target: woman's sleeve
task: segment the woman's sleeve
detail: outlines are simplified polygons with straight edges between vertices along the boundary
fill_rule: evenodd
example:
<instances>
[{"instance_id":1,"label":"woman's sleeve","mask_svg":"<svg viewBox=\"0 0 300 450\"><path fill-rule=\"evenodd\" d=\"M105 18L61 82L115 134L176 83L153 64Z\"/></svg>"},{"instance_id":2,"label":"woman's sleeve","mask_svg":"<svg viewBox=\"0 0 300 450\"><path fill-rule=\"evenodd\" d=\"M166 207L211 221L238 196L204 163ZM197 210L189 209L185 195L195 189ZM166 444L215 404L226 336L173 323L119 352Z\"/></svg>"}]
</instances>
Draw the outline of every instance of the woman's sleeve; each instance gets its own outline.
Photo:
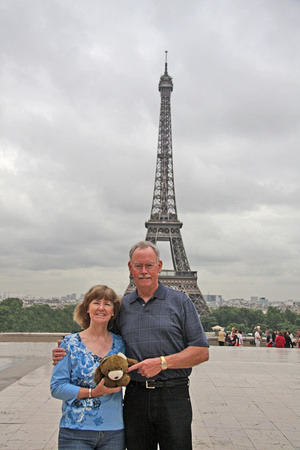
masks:
<instances>
[{"instance_id":1,"label":"woman's sleeve","mask_svg":"<svg viewBox=\"0 0 300 450\"><path fill-rule=\"evenodd\" d=\"M71 357L69 349L67 349L67 353L63 360L59 361L53 369L50 385L51 395L54 397L70 403L70 404L77 398L80 387L75 385L71 384L70 380L71 366Z\"/></svg>"}]
</instances>

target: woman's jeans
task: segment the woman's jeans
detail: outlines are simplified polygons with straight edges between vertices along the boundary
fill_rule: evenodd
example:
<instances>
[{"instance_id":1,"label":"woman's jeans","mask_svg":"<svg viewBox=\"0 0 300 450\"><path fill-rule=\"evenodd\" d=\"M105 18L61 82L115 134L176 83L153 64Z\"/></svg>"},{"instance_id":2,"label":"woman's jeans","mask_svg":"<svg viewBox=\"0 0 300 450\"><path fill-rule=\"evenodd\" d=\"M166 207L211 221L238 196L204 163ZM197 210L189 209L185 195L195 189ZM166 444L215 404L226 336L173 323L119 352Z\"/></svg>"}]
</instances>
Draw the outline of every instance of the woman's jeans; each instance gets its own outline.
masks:
<instances>
[{"instance_id":1,"label":"woman's jeans","mask_svg":"<svg viewBox=\"0 0 300 450\"><path fill-rule=\"evenodd\" d=\"M192 418L192 411L188 385L150 389L129 384L126 389L124 403L125 442L127 450L156 450L158 442L160 450L192 450L191 426Z\"/></svg>"},{"instance_id":2,"label":"woman's jeans","mask_svg":"<svg viewBox=\"0 0 300 450\"><path fill-rule=\"evenodd\" d=\"M59 432L58 447L59 450L81 450L94 449L101 450L99 449L108 450L125 450L124 437L124 430L104 431L82 430L73 429L67 428L60 428Z\"/></svg>"}]
</instances>

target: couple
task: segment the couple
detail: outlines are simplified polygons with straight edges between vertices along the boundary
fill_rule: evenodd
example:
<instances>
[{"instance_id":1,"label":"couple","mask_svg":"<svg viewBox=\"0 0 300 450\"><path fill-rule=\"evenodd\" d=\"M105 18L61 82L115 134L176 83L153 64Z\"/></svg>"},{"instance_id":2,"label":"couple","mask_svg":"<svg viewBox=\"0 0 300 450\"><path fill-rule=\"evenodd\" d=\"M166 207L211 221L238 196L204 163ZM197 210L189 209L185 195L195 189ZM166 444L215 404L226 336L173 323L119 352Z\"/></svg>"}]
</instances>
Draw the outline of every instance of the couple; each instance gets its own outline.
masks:
<instances>
[{"instance_id":1,"label":"couple","mask_svg":"<svg viewBox=\"0 0 300 450\"><path fill-rule=\"evenodd\" d=\"M192 416L188 383L191 367L208 360L209 356L208 345L199 317L192 302L184 293L164 286L157 280L162 268L159 251L150 241L141 241L133 246L129 254L130 259L128 266L136 284L137 290L123 298L121 310L115 318L119 302L113 296L108 298L98 293L88 305L88 322L81 333L69 336L63 341L68 355L54 368L51 383L52 392L55 397L63 399L63 414L60 431L61 439L61 448L83 449L87 448L124 449L122 414L122 395L120 388L108 389L101 382L96 387L92 382L93 372L97 365L97 358L122 351L127 357L136 359L140 362L129 368L131 380L125 391L123 414L125 430L125 442L127 450L156 450L158 443L161 450L192 450L191 426ZM77 366L85 364L91 354L95 365L88 363L83 376L76 373ZM57 362L64 350L55 348L54 357ZM114 328L115 334L108 332L107 325L115 319ZM84 445L85 435L94 439L94 444ZM60 365L64 365L60 378L56 377ZM77 415L77 419L72 422L71 410ZM84 378L88 380L86 387L82 384ZM79 440L76 448L75 436L75 432Z\"/></svg>"}]
</instances>

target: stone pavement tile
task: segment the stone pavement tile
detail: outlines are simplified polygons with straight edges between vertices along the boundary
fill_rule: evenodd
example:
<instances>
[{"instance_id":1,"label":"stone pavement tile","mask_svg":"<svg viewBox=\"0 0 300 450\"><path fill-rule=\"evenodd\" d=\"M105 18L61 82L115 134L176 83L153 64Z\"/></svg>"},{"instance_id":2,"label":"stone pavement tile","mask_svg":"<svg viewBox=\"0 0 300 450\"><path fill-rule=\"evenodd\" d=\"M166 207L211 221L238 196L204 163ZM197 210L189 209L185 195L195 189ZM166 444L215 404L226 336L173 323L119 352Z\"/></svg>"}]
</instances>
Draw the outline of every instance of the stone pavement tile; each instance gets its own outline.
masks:
<instances>
[{"instance_id":1,"label":"stone pavement tile","mask_svg":"<svg viewBox=\"0 0 300 450\"><path fill-rule=\"evenodd\" d=\"M283 431L283 434L286 438L291 444L294 448L299 449L300 449L300 436L299 429L296 431Z\"/></svg>"},{"instance_id":2,"label":"stone pavement tile","mask_svg":"<svg viewBox=\"0 0 300 450\"><path fill-rule=\"evenodd\" d=\"M43 423L47 424L49 423L58 425L61 414L61 401L52 398L49 393L41 407L37 410L35 410L34 414L29 418L28 423Z\"/></svg>"},{"instance_id":3,"label":"stone pavement tile","mask_svg":"<svg viewBox=\"0 0 300 450\"><path fill-rule=\"evenodd\" d=\"M250 449L255 448L251 441L247 435L244 430L236 429L230 429L228 435L231 441L234 448L243 448Z\"/></svg>"},{"instance_id":4,"label":"stone pavement tile","mask_svg":"<svg viewBox=\"0 0 300 450\"><path fill-rule=\"evenodd\" d=\"M246 438L233 437L230 437L231 441L232 444L234 449L247 449L245 450L255 449L254 445L252 443L249 438L245 437Z\"/></svg>"},{"instance_id":5,"label":"stone pavement tile","mask_svg":"<svg viewBox=\"0 0 300 450\"><path fill-rule=\"evenodd\" d=\"M284 449L291 449L295 447L291 443L280 431L276 430L260 430L247 428L245 431L255 448L260 450L277 448Z\"/></svg>"},{"instance_id":6,"label":"stone pavement tile","mask_svg":"<svg viewBox=\"0 0 300 450\"><path fill-rule=\"evenodd\" d=\"M300 427L299 423L297 424L294 422L289 422L285 420L285 417L282 417L282 420L275 421L273 420L274 425L282 432L284 433L287 432L298 432L299 434L299 439L300 437Z\"/></svg>"},{"instance_id":7,"label":"stone pavement tile","mask_svg":"<svg viewBox=\"0 0 300 450\"><path fill-rule=\"evenodd\" d=\"M22 427L7 440L6 444L7 448L22 448L21 445L25 443L28 449L32 449L39 448L39 450L43 449L44 447L57 429L57 425L51 425L41 424L38 428L37 424L29 424L25 423Z\"/></svg>"},{"instance_id":8,"label":"stone pavement tile","mask_svg":"<svg viewBox=\"0 0 300 450\"><path fill-rule=\"evenodd\" d=\"M57 429L46 444L43 450L57 450L58 436L58 427Z\"/></svg>"},{"instance_id":9,"label":"stone pavement tile","mask_svg":"<svg viewBox=\"0 0 300 450\"><path fill-rule=\"evenodd\" d=\"M242 426L243 429L246 430L250 429L263 430L277 431L278 429L273 423L267 420L261 421L260 421L255 418L252 419L244 417L241 422Z\"/></svg>"},{"instance_id":10,"label":"stone pavement tile","mask_svg":"<svg viewBox=\"0 0 300 450\"><path fill-rule=\"evenodd\" d=\"M221 420L218 418L212 418L214 417L207 418L205 417L201 420L203 420L204 426L208 429L213 428L217 428L221 429L223 425Z\"/></svg>"},{"instance_id":11,"label":"stone pavement tile","mask_svg":"<svg viewBox=\"0 0 300 450\"><path fill-rule=\"evenodd\" d=\"M235 448L230 438L220 437L211 437L211 441L214 449L221 449L225 448L227 449L231 449L235 450Z\"/></svg>"},{"instance_id":12,"label":"stone pavement tile","mask_svg":"<svg viewBox=\"0 0 300 450\"><path fill-rule=\"evenodd\" d=\"M193 437L193 450L197 449L215 449L215 447L212 443L209 437L201 436L197 435L197 433L195 433L195 434Z\"/></svg>"},{"instance_id":13,"label":"stone pavement tile","mask_svg":"<svg viewBox=\"0 0 300 450\"><path fill-rule=\"evenodd\" d=\"M8 440L9 436L13 435L18 431L21 426L21 424L8 424L4 423L6 424L0 424L0 448L2 448L2 445L6 444L7 440Z\"/></svg>"},{"instance_id":14,"label":"stone pavement tile","mask_svg":"<svg viewBox=\"0 0 300 450\"><path fill-rule=\"evenodd\" d=\"M238 420L236 420L233 418L229 416L230 417L226 416L228 417L221 418L222 423L222 427L225 429L231 429L229 430L236 429L242 429L242 428Z\"/></svg>"}]
</instances>

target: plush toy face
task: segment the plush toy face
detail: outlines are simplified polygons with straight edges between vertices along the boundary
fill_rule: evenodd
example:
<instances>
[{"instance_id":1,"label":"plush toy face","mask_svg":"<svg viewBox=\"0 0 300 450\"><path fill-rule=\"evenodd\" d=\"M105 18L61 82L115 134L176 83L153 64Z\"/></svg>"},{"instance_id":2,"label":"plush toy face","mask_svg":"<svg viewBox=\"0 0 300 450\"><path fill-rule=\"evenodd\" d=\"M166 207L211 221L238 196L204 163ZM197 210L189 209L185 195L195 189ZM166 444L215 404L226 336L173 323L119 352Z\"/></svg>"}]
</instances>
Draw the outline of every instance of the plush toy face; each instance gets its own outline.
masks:
<instances>
[{"instance_id":1,"label":"plush toy face","mask_svg":"<svg viewBox=\"0 0 300 450\"><path fill-rule=\"evenodd\" d=\"M110 387L125 386L129 383L130 379L129 375L126 373L128 368L129 367L137 363L137 361L133 359L127 358L121 353L109 356L106 356L100 360L100 363L95 372L94 381L98 384L102 378L106 379L104 383L106 387Z\"/></svg>"}]
</instances>

